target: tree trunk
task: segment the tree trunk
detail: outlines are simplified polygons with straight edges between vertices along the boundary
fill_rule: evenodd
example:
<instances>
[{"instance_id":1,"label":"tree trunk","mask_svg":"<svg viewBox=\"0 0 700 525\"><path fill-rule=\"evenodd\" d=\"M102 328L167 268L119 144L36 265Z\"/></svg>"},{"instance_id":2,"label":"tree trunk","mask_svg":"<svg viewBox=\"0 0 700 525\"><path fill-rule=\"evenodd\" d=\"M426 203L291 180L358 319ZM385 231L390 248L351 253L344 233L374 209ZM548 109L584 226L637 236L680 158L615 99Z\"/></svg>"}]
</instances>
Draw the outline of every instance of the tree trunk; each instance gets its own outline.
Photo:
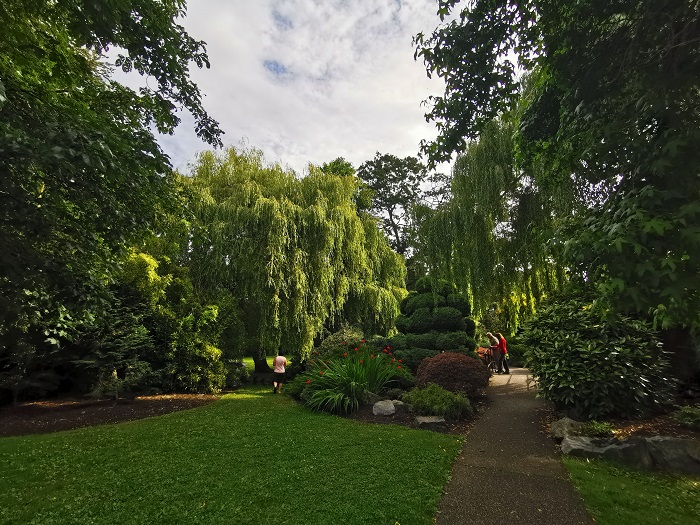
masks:
<instances>
[{"instance_id":1,"label":"tree trunk","mask_svg":"<svg viewBox=\"0 0 700 525\"><path fill-rule=\"evenodd\" d=\"M266 358L266 354L264 350L260 349L259 348L258 352L253 354L253 358L255 366L254 371L256 373L270 373L273 371L268 364Z\"/></svg>"}]
</instances>

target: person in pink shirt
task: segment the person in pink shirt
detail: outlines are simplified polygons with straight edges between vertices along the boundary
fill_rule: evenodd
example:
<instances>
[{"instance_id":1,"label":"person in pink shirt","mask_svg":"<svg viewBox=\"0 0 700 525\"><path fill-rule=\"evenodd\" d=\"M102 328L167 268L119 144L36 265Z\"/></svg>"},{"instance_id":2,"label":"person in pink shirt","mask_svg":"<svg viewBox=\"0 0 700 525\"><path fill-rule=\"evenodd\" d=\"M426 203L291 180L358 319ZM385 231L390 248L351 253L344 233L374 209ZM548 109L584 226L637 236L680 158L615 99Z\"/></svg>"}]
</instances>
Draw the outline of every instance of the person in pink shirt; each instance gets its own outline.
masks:
<instances>
[{"instance_id":1,"label":"person in pink shirt","mask_svg":"<svg viewBox=\"0 0 700 525\"><path fill-rule=\"evenodd\" d=\"M287 361L280 350L277 356L273 360L273 370L274 376L273 389L273 393L281 393L282 384L284 383L285 375L285 368L287 365Z\"/></svg>"}]
</instances>

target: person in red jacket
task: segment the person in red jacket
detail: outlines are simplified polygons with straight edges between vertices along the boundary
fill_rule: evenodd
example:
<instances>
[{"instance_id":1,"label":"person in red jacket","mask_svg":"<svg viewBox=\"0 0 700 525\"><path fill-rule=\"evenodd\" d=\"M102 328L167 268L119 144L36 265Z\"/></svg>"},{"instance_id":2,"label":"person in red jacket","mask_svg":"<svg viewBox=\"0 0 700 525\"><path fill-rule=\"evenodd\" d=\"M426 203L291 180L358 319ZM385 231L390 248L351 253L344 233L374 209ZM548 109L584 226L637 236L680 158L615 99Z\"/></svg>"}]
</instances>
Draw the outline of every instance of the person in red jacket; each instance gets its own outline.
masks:
<instances>
[{"instance_id":1,"label":"person in red jacket","mask_svg":"<svg viewBox=\"0 0 700 525\"><path fill-rule=\"evenodd\" d=\"M497 373L501 373L510 374L509 368L506 356L507 352L506 340L501 333L497 333L496 336L498 340L498 352Z\"/></svg>"}]
</instances>

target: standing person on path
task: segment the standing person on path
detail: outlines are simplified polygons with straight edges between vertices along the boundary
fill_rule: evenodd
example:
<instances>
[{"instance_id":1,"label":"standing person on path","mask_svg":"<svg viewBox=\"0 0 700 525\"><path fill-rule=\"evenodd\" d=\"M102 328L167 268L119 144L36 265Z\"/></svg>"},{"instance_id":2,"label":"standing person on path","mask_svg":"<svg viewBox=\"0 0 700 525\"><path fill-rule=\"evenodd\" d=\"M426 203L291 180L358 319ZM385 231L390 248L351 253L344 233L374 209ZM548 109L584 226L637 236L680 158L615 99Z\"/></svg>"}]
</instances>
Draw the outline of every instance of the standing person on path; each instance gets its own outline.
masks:
<instances>
[{"instance_id":1,"label":"standing person on path","mask_svg":"<svg viewBox=\"0 0 700 525\"><path fill-rule=\"evenodd\" d=\"M274 374L273 393L281 393L282 384L284 383L285 375L285 368L288 364L286 359L283 355L281 350L273 360Z\"/></svg>"},{"instance_id":2,"label":"standing person on path","mask_svg":"<svg viewBox=\"0 0 700 525\"><path fill-rule=\"evenodd\" d=\"M498 356L497 366L498 368L497 373L501 373L510 374L509 367L506 357L507 353L506 341L504 337L501 333L497 333L497 338L499 353L498 351Z\"/></svg>"},{"instance_id":3,"label":"standing person on path","mask_svg":"<svg viewBox=\"0 0 700 525\"><path fill-rule=\"evenodd\" d=\"M485 333L489 339L490 348L491 354L491 358L497 365L499 362L499 351L500 353L499 340L490 332Z\"/></svg>"}]
</instances>

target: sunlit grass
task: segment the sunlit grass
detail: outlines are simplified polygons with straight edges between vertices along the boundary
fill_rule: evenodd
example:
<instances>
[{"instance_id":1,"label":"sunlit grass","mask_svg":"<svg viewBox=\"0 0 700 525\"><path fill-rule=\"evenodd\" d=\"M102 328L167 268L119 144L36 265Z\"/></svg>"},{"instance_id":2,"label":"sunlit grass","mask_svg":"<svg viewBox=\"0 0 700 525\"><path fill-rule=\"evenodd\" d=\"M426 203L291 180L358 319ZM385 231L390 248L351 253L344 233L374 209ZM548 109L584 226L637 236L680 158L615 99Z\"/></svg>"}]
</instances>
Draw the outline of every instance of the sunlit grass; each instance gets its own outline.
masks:
<instances>
[{"instance_id":1,"label":"sunlit grass","mask_svg":"<svg viewBox=\"0 0 700 525\"><path fill-rule=\"evenodd\" d=\"M565 458L564 462L571 474L572 478L598 525L649 525L653 524L676 525L700 525L700 477L666 475L626 468L599 461L589 461L573 458Z\"/></svg>"},{"instance_id":2,"label":"sunlit grass","mask_svg":"<svg viewBox=\"0 0 700 525\"><path fill-rule=\"evenodd\" d=\"M286 396L275 395L262 386L231 393L213 405L135 422L82 429L54 434L0 439L0 524L253 524L410 524L430 524L459 446L457 437L393 426L364 424L324 414L309 412Z\"/></svg>"}]
</instances>

